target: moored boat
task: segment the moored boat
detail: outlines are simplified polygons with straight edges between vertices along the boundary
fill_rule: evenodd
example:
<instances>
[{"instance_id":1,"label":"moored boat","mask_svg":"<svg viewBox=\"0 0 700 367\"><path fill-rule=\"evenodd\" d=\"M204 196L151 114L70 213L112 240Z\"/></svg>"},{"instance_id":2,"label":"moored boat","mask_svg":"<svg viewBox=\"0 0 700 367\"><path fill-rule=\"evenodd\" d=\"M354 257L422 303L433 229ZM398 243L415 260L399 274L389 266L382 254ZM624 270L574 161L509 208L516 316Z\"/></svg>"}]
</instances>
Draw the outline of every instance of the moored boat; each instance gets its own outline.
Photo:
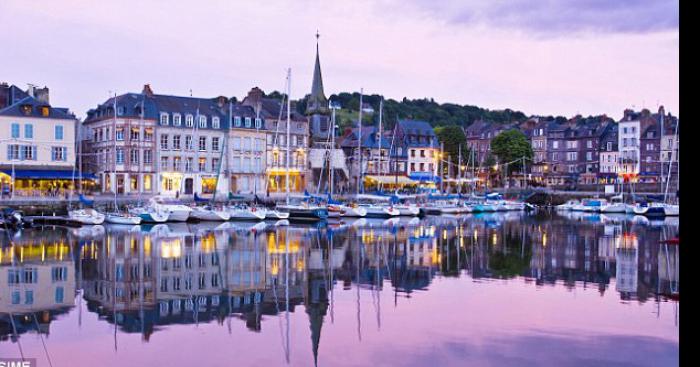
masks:
<instances>
[{"instance_id":1,"label":"moored boat","mask_svg":"<svg viewBox=\"0 0 700 367\"><path fill-rule=\"evenodd\" d=\"M130 213L140 217L142 223L165 223L169 219L169 215L168 211L164 209L157 206L148 206L144 207L131 208Z\"/></svg>"},{"instance_id":2,"label":"moored boat","mask_svg":"<svg viewBox=\"0 0 700 367\"><path fill-rule=\"evenodd\" d=\"M137 225L141 223L142 219L140 216L135 215L128 213L106 213L105 216L105 222L113 224L132 225Z\"/></svg>"},{"instance_id":3,"label":"moored boat","mask_svg":"<svg viewBox=\"0 0 700 367\"><path fill-rule=\"evenodd\" d=\"M236 220L249 221L247 220L260 221L266 219L266 211L264 208L250 207L246 205L238 205L236 206L230 206L227 208L230 216L230 220Z\"/></svg>"},{"instance_id":4,"label":"moored boat","mask_svg":"<svg viewBox=\"0 0 700 367\"><path fill-rule=\"evenodd\" d=\"M83 209L71 210L68 214L69 218L82 224L95 225L104 223L105 219L105 215L92 208L87 208Z\"/></svg>"},{"instance_id":5,"label":"moored boat","mask_svg":"<svg viewBox=\"0 0 700 367\"><path fill-rule=\"evenodd\" d=\"M211 206L207 205L208 206L194 207L190 215L193 218L202 221L227 221L230 219L230 215L228 211L222 208L215 208Z\"/></svg>"}]
</instances>

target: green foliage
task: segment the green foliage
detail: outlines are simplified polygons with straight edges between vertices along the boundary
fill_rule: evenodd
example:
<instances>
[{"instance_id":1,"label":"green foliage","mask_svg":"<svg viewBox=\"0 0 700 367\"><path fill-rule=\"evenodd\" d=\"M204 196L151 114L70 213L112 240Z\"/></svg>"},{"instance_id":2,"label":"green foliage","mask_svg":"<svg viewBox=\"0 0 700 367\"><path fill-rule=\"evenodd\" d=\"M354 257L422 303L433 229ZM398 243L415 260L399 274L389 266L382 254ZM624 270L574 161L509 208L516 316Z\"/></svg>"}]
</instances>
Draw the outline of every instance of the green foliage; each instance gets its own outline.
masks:
<instances>
[{"instance_id":1,"label":"green foliage","mask_svg":"<svg viewBox=\"0 0 700 367\"><path fill-rule=\"evenodd\" d=\"M461 127L454 125L444 126L436 127L434 130L440 142L444 143L444 151L452 158L452 162L456 164L459 162L459 148L461 144L462 163L466 164L469 154L469 150L466 144L466 137Z\"/></svg>"},{"instance_id":2,"label":"green foliage","mask_svg":"<svg viewBox=\"0 0 700 367\"><path fill-rule=\"evenodd\" d=\"M525 135L520 131L515 129L511 129L503 132L491 140L491 150L498 158L499 163L505 163L514 161L523 157L531 159L533 155L532 148ZM521 165L520 161L512 164L507 168L510 170L519 169Z\"/></svg>"}]
</instances>

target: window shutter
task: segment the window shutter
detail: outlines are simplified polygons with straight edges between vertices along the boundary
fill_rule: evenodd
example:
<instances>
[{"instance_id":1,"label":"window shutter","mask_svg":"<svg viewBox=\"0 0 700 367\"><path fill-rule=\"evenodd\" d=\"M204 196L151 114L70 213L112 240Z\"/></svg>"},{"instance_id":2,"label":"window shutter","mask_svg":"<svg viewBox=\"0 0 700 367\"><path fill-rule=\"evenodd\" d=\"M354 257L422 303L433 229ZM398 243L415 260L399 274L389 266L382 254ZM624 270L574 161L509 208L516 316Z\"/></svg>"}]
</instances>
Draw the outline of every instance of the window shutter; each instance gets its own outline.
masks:
<instances>
[{"instance_id":1,"label":"window shutter","mask_svg":"<svg viewBox=\"0 0 700 367\"><path fill-rule=\"evenodd\" d=\"M18 146L19 154L19 160L24 160L24 150L22 146Z\"/></svg>"},{"instance_id":2,"label":"window shutter","mask_svg":"<svg viewBox=\"0 0 700 367\"><path fill-rule=\"evenodd\" d=\"M37 146L32 146L32 156L33 160L37 161Z\"/></svg>"},{"instance_id":3,"label":"window shutter","mask_svg":"<svg viewBox=\"0 0 700 367\"><path fill-rule=\"evenodd\" d=\"M13 158L12 155L12 145L8 145L7 148L7 159L10 160Z\"/></svg>"}]
</instances>

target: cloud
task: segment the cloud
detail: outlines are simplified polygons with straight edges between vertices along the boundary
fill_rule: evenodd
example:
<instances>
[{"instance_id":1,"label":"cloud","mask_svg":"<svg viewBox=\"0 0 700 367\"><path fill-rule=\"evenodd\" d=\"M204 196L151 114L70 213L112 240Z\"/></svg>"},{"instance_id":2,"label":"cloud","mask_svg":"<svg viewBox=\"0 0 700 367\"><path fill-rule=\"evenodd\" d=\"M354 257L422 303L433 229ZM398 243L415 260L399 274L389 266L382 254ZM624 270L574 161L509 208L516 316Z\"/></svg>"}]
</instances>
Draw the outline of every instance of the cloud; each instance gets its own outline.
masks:
<instances>
[{"instance_id":1,"label":"cloud","mask_svg":"<svg viewBox=\"0 0 700 367\"><path fill-rule=\"evenodd\" d=\"M677 30L679 25L679 6L677 1L669 0L618 0L614 1L604 0L544 0L540 1L522 0L494 0L468 1L450 0L443 2L435 2L431 0L410 0L409 4L416 10L436 17L450 24L466 26L485 26L491 28L507 29L519 31L538 37L556 37L568 35L623 34L639 34Z\"/></svg>"}]
</instances>

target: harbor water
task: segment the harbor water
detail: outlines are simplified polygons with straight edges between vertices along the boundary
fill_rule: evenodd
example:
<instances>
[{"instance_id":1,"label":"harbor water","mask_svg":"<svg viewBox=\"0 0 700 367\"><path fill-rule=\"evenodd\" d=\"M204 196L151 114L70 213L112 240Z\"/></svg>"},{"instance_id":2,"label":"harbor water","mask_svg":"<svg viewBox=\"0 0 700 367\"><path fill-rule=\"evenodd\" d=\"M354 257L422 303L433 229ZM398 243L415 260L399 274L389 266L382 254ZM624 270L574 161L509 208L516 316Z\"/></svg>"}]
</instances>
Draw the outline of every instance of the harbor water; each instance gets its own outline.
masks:
<instances>
[{"instance_id":1,"label":"harbor water","mask_svg":"<svg viewBox=\"0 0 700 367\"><path fill-rule=\"evenodd\" d=\"M662 241L678 236L678 218L653 220L635 216L537 211L533 213L503 213L417 218L359 219L286 226L273 222L182 223L132 226L99 225L70 228L47 226L0 234L0 358L35 358L38 366L526 366L670 366L679 364L679 247Z\"/></svg>"}]
</instances>

